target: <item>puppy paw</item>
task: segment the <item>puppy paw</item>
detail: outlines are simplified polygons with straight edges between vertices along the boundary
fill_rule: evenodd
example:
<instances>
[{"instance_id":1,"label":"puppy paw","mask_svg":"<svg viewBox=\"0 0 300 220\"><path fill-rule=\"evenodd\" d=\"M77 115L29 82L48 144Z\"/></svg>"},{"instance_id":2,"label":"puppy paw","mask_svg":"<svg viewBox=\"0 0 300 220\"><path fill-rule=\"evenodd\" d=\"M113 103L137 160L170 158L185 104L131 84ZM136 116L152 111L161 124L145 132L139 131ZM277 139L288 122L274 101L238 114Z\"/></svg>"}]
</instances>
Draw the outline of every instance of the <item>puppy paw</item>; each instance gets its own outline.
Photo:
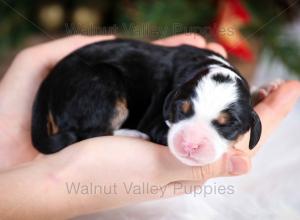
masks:
<instances>
[{"instance_id":1,"label":"puppy paw","mask_svg":"<svg viewBox=\"0 0 300 220\"><path fill-rule=\"evenodd\" d=\"M264 85L257 89L252 92L252 101L253 105L257 104L278 88L284 81L285 80L279 79L278 79L266 85Z\"/></svg>"},{"instance_id":2,"label":"puppy paw","mask_svg":"<svg viewBox=\"0 0 300 220\"><path fill-rule=\"evenodd\" d=\"M129 129L118 129L120 130L115 130L113 133L114 136L122 136L133 137L142 139L147 140L149 140L149 136L137 130Z\"/></svg>"}]
</instances>

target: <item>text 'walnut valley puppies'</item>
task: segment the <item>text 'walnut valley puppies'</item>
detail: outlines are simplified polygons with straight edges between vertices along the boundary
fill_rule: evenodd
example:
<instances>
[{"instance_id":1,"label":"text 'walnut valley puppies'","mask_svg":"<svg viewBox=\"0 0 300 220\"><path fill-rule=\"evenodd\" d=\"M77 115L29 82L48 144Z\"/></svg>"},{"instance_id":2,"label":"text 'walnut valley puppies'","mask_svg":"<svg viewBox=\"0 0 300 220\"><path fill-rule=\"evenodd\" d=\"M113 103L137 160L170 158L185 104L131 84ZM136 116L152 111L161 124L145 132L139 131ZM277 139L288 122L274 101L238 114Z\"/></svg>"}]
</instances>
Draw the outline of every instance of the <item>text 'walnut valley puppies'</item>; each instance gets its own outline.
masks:
<instances>
[{"instance_id":1,"label":"text 'walnut valley puppies'","mask_svg":"<svg viewBox=\"0 0 300 220\"><path fill-rule=\"evenodd\" d=\"M144 138L160 144L168 145L174 156L187 165L202 165L210 163L216 160L242 135L250 130L250 141L249 145L251 149L257 144L261 133L261 125L260 120L252 107L248 84L235 68L222 57L214 52L185 45L176 47L164 47L138 41L117 39L95 43L84 47L70 54L57 64L41 85L36 98L33 109L32 128L32 143L42 153L54 153L73 143L92 137L108 135L123 135Z\"/></svg>"}]
</instances>

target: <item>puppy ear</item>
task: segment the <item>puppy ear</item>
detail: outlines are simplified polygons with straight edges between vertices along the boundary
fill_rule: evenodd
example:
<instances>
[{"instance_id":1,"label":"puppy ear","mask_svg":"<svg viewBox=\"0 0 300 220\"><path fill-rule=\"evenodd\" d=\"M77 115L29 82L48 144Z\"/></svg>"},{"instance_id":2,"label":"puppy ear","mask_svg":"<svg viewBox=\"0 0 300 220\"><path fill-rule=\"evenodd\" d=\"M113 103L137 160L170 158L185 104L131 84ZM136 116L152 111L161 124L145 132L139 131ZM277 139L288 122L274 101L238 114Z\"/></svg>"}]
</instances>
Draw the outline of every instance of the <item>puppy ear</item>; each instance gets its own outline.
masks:
<instances>
[{"instance_id":1,"label":"puppy ear","mask_svg":"<svg viewBox=\"0 0 300 220\"><path fill-rule=\"evenodd\" d=\"M262 129L261 122L259 117L255 111L253 110L252 109L251 118L251 126L250 137L249 148L250 150L254 148L257 144L260 138Z\"/></svg>"}]
</instances>

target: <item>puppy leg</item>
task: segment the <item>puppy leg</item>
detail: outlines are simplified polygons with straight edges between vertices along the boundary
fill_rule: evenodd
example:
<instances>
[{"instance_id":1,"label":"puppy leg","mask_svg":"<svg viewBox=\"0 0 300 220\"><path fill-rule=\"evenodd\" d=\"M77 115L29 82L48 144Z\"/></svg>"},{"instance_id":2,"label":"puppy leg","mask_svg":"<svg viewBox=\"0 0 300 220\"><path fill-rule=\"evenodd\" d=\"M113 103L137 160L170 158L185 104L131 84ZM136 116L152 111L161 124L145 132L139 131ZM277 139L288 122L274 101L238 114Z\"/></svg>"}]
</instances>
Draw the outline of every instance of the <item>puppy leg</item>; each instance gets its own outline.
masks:
<instances>
[{"instance_id":1,"label":"puppy leg","mask_svg":"<svg viewBox=\"0 0 300 220\"><path fill-rule=\"evenodd\" d=\"M149 140L149 136L137 130L129 129L118 129L120 130L115 130L113 133L114 136L122 136L133 137L140 138L145 140Z\"/></svg>"},{"instance_id":2,"label":"puppy leg","mask_svg":"<svg viewBox=\"0 0 300 220\"><path fill-rule=\"evenodd\" d=\"M279 79L276 80L266 85L264 85L261 87L252 89L252 104L255 105L261 101L278 88L284 81L285 80Z\"/></svg>"}]
</instances>

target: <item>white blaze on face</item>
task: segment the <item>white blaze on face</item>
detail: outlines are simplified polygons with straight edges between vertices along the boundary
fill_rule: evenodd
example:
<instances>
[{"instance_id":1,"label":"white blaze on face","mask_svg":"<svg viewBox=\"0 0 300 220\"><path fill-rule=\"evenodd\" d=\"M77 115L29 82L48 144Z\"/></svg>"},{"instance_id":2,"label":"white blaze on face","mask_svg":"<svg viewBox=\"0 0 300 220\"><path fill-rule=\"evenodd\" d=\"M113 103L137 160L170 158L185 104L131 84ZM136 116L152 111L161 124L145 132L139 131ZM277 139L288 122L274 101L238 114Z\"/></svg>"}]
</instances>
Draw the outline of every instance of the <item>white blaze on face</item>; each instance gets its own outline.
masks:
<instances>
[{"instance_id":1,"label":"white blaze on face","mask_svg":"<svg viewBox=\"0 0 300 220\"><path fill-rule=\"evenodd\" d=\"M168 135L168 144L171 151L180 161L188 165L204 165L213 162L221 157L224 152L226 152L229 142L218 134L217 130L212 126L212 121L216 119L222 111L226 109L238 99L238 92L236 84L236 79L240 77L229 69L215 65L212 65L208 74L200 79L195 89L196 96L192 100L194 111L194 115L191 117L174 124L170 127ZM230 77L231 81L227 82L218 82L211 78L217 74L221 74Z\"/></svg>"}]
</instances>

